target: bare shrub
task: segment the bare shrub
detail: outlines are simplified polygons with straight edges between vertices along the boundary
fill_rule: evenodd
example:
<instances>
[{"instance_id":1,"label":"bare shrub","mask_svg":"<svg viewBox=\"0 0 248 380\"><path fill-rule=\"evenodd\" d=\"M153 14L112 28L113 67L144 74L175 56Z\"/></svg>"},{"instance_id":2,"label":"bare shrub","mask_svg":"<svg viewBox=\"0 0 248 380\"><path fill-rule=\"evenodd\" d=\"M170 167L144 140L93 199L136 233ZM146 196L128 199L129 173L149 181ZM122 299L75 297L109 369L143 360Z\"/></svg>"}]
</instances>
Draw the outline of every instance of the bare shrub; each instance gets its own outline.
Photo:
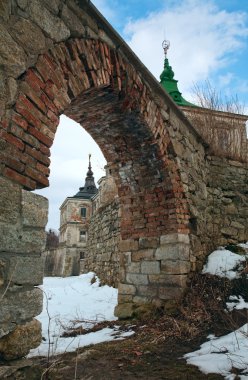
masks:
<instances>
[{"instance_id":1,"label":"bare shrub","mask_svg":"<svg viewBox=\"0 0 248 380\"><path fill-rule=\"evenodd\" d=\"M237 114L244 114L245 106L246 105L242 104L238 98L237 94L229 96L225 95L223 96L221 92L216 89L212 83L207 79L203 84L199 85L200 84L194 84L192 89L192 93L195 103L200 106L211 110L220 111Z\"/></svg>"}]
</instances>

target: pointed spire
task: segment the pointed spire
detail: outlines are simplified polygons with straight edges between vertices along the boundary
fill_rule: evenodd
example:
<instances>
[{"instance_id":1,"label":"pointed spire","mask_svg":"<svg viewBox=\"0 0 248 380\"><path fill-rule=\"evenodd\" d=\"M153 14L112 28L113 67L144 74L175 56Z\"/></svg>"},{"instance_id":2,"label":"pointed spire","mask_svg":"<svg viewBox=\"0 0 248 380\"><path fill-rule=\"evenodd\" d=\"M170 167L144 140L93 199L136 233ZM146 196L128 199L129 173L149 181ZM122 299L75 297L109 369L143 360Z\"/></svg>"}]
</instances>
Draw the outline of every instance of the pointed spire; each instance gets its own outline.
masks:
<instances>
[{"instance_id":1,"label":"pointed spire","mask_svg":"<svg viewBox=\"0 0 248 380\"><path fill-rule=\"evenodd\" d=\"M174 79L174 72L169 64L169 61L167 57L167 53L170 46L170 42L166 40L164 40L162 44L162 46L164 50L165 57L164 64L164 69L160 76L160 82L162 86L166 91L178 105L185 106L193 106L197 107L195 105L187 101L183 98L181 93L178 88L177 83L178 81Z\"/></svg>"},{"instance_id":2,"label":"pointed spire","mask_svg":"<svg viewBox=\"0 0 248 380\"><path fill-rule=\"evenodd\" d=\"M84 187L80 187L79 190L79 191L74 197L80 198L89 199L94 196L97 192L98 191L94 181L94 178L92 169L91 164L91 154L89 154L89 164L88 169L85 180L85 184Z\"/></svg>"},{"instance_id":3,"label":"pointed spire","mask_svg":"<svg viewBox=\"0 0 248 380\"><path fill-rule=\"evenodd\" d=\"M91 169L91 154L89 154L89 164L88 168L87 177L89 176L93 176L93 173Z\"/></svg>"}]
</instances>

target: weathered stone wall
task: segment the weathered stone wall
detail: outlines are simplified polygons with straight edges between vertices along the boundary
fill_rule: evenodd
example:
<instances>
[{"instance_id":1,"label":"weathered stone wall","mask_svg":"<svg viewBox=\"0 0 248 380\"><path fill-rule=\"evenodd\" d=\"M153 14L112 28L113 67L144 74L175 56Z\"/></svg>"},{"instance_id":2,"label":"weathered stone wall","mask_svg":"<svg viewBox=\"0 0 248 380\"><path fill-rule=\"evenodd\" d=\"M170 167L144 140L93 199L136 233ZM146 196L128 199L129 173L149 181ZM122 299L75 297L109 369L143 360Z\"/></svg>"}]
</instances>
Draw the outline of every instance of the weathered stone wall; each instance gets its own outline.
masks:
<instances>
[{"instance_id":1,"label":"weathered stone wall","mask_svg":"<svg viewBox=\"0 0 248 380\"><path fill-rule=\"evenodd\" d=\"M208 252L217 245L224 245L230 243L242 242L248 239L248 165L244 163L212 156L207 157L208 170L209 170L207 186L208 186L208 206L206 212L206 216L208 243Z\"/></svg>"},{"instance_id":2,"label":"weathered stone wall","mask_svg":"<svg viewBox=\"0 0 248 380\"><path fill-rule=\"evenodd\" d=\"M176 234L169 234L158 237L141 237L138 241L128 240L122 240L119 245L120 249L120 280L118 298L121 301L116 308L119 318L125 318L131 315L135 312L139 313L152 308L156 307L160 308L165 306L167 310L174 309L186 289L187 280L190 269L189 261L190 259L190 244L188 235L174 233Z\"/></svg>"},{"instance_id":3,"label":"weathered stone wall","mask_svg":"<svg viewBox=\"0 0 248 380\"><path fill-rule=\"evenodd\" d=\"M116 199L102 207L98 209L96 213L92 217L89 226L88 234L89 238L87 244L86 256L84 262L84 271L94 271L99 277L102 283L117 287L119 282L119 269L120 263L119 252L120 230L120 213L119 200Z\"/></svg>"},{"instance_id":4,"label":"weathered stone wall","mask_svg":"<svg viewBox=\"0 0 248 380\"><path fill-rule=\"evenodd\" d=\"M174 113L170 113L170 117L167 122L168 128L172 143L170 154L174 156L178 164L178 174L180 177L185 194L185 202L187 203L189 210L188 224L191 248L190 249L190 256L191 270L194 270L196 264L195 251L196 244L198 255L203 256L207 253L205 241L206 233L206 209L208 200L207 187L207 178L208 172L205 157L207 144L196 136L191 134L191 132L183 122Z\"/></svg>"},{"instance_id":5,"label":"weathered stone wall","mask_svg":"<svg viewBox=\"0 0 248 380\"><path fill-rule=\"evenodd\" d=\"M248 116L238 114L234 114L230 112L225 112L202 108L188 107L181 107L182 110L191 122L194 127L198 131L208 144L208 153L212 155L242 162L248 162L248 143L245 125Z\"/></svg>"},{"instance_id":6,"label":"weathered stone wall","mask_svg":"<svg viewBox=\"0 0 248 380\"><path fill-rule=\"evenodd\" d=\"M45 248L45 233L44 229L47 222L48 201L44 197L22 190L21 186L1 177L0 178L0 290L0 338L7 336L2 340L0 339L0 355L6 358L12 358L16 355L11 351L15 350L17 357L26 354L31 346L40 344L36 336L35 340L33 334L40 330L40 326L38 322L33 322L36 326L33 333L28 324L42 311L42 292L33 286L42 284L43 274L43 269L42 260L40 252ZM26 334L26 343L24 346L20 338L18 342L19 329L18 325L26 325L27 329ZM11 339L13 335L13 341L11 347L7 344ZM19 327L23 332L26 327Z\"/></svg>"},{"instance_id":7,"label":"weathered stone wall","mask_svg":"<svg viewBox=\"0 0 248 380\"><path fill-rule=\"evenodd\" d=\"M186 287L187 278L186 274L197 269L201 269L207 254L218 247L247 240L248 236L248 199L247 195L248 183L248 166L244 163L214 156L207 156L204 161L202 151L197 153L198 157L198 162L189 163L194 156L191 151L187 158L185 142L180 148L180 144L177 149L185 149L180 156L185 158L183 163L189 172L183 174L183 183L187 188L187 192L192 193L190 206L191 214L190 225L191 229L190 238L191 247L185 256L182 252L177 256L175 250L176 237L168 237L170 243L171 256L165 257L156 262L155 256L156 248L167 240L165 236L160 242L156 239L140 239L140 247L143 251L132 258L133 263L129 269L132 274L132 281L141 281L139 275L143 274L140 262L147 261L146 266L156 267L158 276L162 265L172 293L183 283ZM114 201L115 212L111 213L113 204L103 208L92 219L90 227L90 246L84 270L93 270L108 284L118 283L119 268L118 263L121 256L117 245L119 229L115 231L115 238L113 246L108 233L117 217L118 213L118 202ZM155 280L156 276L148 276L145 281ZM183 138L176 133L175 138L179 141ZM125 291L131 290L134 294L134 287L128 287ZM153 297L157 294L153 283ZM131 299L130 294L126 293L126 299ZM146 289L148 295L147 288L140 286L141 291ZM111 255L112 250L116 251L116 255ZM167 297L171 293L166 289ZM135 249L131 243L130 250ZM196 150L196 146L192 146L192 150ZM118 271L114 271L115 265ZM146 252L145 248L150 248ZM188 133L185 131L184 136Z\"/></svg>"},{"instance_id":8,"label":"weathered stone wall","mask_svg":"<svg viewBox=\"0 0 248 380\"><path fill-rule=\"evenodd\" d=\"M42 253L42 255L44 262L44 276L52 276L65 277L79 275L80 273L80 249L75 247L68 247L64 246L64 247L60 245L58 248L49 250Z\"/></svg>"},{"instance_id":9,"label":"weathered stone wall","mask_svg":"<svg viewBox=\"0 0 248 380\"><path fill-rule=\"evenodd\" d=\"M189 221L191 249L191 270L201 269L207 254L220 245L224 245L248 239L248 230L247 208L248 198L247 191L248 143L245 124L247 116L218 111L189 107L180 107L206 142L201 161L193 162L193 173L202 172L202 178L200 182L196 175L192 176L191 165L185 162L185 153L181 150L177 151L178 159L186 164L185 168L186 178L184 173L182 179L186 187L186 193L190 207L190 217ZM198 154L193 157L199 156L200 150L198 150ZM180 141L180 135L176 139Z\"/></svg>"}]
</instances>

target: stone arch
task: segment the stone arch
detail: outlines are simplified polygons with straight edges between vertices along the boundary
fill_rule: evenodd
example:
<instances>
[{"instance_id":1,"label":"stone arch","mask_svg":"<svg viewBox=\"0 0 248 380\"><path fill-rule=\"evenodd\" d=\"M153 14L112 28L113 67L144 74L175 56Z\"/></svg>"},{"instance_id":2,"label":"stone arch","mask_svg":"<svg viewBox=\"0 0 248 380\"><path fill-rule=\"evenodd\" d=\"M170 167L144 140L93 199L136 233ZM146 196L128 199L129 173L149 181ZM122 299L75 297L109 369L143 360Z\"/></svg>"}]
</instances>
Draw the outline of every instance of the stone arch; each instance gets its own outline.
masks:
<instances>
[{"instance_id":1,"label":"stone arch","mask_svg":"<svg viewBox=\"0 0 248 380\"><path fill-rule=\"evenodd\" d=\"M59 121L59 115L63 113L78 122L91 134L102 150L111 168L119 189L120 198L131 196L135 197L135 205L147 203L152 207L153 223L147 231L152 236L158 236L165 232L178 232L187 233L187 204L175 157L172 141L165 127L165 120L153 99L153 95L134 68L123 59L120 54L103 42L92 39L71 39L64 43L58 44L44 54L40 55L36 65L23 74L19 84L20 92L8 119L4 120L2 138L11 149L11 156L6 155L6 166L3 171L4 176L15 180L29 190L48 186L50 148L52 144ZM130 235L136 237L137 230L131 226ZM7 161L12 156L21 163ZM128 212L125 219L132 220L132 215ZM123 232L124 238L128 238L128 232ZM150 195L145 198L141 190ZM170 215L165 216L169 207ZM157 224L155 218L161 216Z\"/></svg>"},{"instance_id":2,"label":"stone arch","mask_svg":"<svg viewBox=\"0 0 248 380\"><path fill-rule=\"evenodd\" d=\"M9 89L6 111L1 113L0 144L2 148L0 170L2 189L0 203L6 212L1 220L2 241L2 257L7 275L3 275L3 284L20 285L16 294L6 298L6 312L1 321L7 318L1 336L13 330L16 324L23 324L39 313L42 299L32 287L42 281L40 254L43 245L46 216L46 200L28 191L48 186L50 149L59 123L59 115L63 113L80 123L92 136L102 150L109 164L117 186L121 205L121 229L120 258L121 266L118 307L115 313L121 317L129 317L146 303L150 307L171 305L179 300L184 291L189 270L189 239L188 235L189 203L181 177L180 163L177 159L177 147L168 130L174 122L174 131L182 124L176 117L171 121L171 107L177 112L176 108L160 87L154 94L150 82L144 76L139 62L135 67L125 50L119 46L110 26L101 27L104 22L91 5L78 5L71 0L66 7L62 1L58 9L55 2L41 4L34 0L23 10L17 5L13 6L12 15L8 14L8 8L4 17L15 17L20 26L49 39L46 49L41 43L34 48L27 32L28 45L26 55L20 53L15 67L11 66L7 76ZM6 317L10 310L21 309L14 322ZM44 11L43 16L51 22L42 24L39 18L40 6ZM36 303L28 311L25 307L35 299ZM77 16L84 25L71 21ZM21 305L16 301L21 293ZM28 8L30 13L23 17Z\"/></svg>"},{"instance_id":3,"label":"stone arch","mask_svg":"<svg viewBox=\"0 0 248 380\"><path fill-rule=\"evenodd\" d=\"M165 120L149 89L135 69L119 53L104 42L93 39L81 39L75 38L57 44L39 57L36 64L22 75L19 86L20 90L9 119L5 121L6 128L1 135L11 149L11 155L17 158L19 164L9 162L6 154L6 166L3 171L3 176L13 179L29 190L48 186L49 166L49 149L52 145L61 112L65 114L79 123L90 133L102 150L107 160L118 187L122 213L121 236L124 241L132 239L131 247L135 247L139 238L152 238L173 233L188 234L188 207L175 157L172 141L165 127ZM159 275L159 263L153 255L149 260L150 270ZM143 278L146 284L147 273L144 269ZM143 281L141 276L134 281Z\"/></svg>"}]
</instances>

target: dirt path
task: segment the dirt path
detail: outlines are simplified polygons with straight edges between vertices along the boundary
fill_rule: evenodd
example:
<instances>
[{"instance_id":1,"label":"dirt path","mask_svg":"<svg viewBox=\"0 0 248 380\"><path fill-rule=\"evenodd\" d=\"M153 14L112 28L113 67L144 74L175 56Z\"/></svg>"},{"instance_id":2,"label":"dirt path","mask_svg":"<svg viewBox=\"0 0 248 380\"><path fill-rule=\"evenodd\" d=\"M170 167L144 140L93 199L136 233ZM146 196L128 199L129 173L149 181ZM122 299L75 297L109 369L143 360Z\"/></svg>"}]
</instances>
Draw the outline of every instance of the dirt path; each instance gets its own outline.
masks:
<instances>
[{"instance_id":1,"label":"dirt path","mask_svg":"<svg viewBox=\"0 0 248 380\"><path fill-rule=\"evenodd\" d=\"M75 358L75 355L69 355L65 357L60 365L57 369L54 379L72 379L72 374L76 372L76 379L85 380L108 380L155 379L187 380L210 379L224 379L220 376L213 375L211 376L205 376L195 367L187 366L185 360L180 359L184 353L188 351L186 347L182 348L175 344L170 343L160 346L154 346L147 350L142 352L136 350L136 346L130 339L124 343L110 343L94 348L87 356L87 351L80 354Z\"/></svg>"},{"instance_id":2,"label":"dirt path","mask_svg":"<svg viewBox=\"0 0 248 380\"><path fill-rule=\"evenodd\" d=\"M194 380L207 379L212 380L223 379L223 377L215 374L209 375L202 374L196 367L187 365L185 360L181 359L184 354L197 348L197 342L185 343L170 339L166 342L155 344L148 342L140 342L136 335L124 341L105 343L78 350L78 353L68 353L56 358L56 363L52 366L47 374L42 379L57 380L61 379L66 380L127 380L136 379L151 380L149 379L160 380L164 379L173 380ZM46 360L36 364L42 364L43 372L46 365ZM37 380L41 377L35 377L27 380Z\"/></svg>"}]
</instances>

